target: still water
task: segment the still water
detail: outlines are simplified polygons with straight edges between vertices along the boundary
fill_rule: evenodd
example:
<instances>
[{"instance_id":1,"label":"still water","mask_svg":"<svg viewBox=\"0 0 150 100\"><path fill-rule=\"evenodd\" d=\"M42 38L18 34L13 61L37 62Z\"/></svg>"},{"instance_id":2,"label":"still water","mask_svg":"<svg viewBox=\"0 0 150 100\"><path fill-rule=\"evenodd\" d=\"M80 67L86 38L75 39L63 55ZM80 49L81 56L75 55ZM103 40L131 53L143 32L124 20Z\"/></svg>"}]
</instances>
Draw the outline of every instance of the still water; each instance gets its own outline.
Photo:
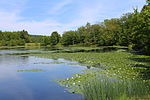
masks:
<instances>
[{"instance_id":1,"label":"still water","mask_svg":"<svg viewBox=\"0 0 150 100\"><path fill-rule=\"evenodd\" d=\"M150 100L150 84L148 80L147 81L135 80L118 80L114 78L109 77L105 79L106 74L100 74L100 72L105 70L106 69L102 69L99 65L99 68L87 67L86 68L86 64L83 64L76 62L63 59L53 59L41 58L33 56L28 56L10 55L10 53L17 53L40 52L44 52L46 51L44 50L38 49L40 50L0 50L0 100ZM55 50L49 50L45 52L49 52L50 52ZM86 73L85 69L88 69ZM88 52L92 52L90 51L85 51ZM81 97L81 94L78 93L82 93ZM150 74L146 75L147 76Z\"/></svg>"},{"instance_id":2,"label":"still water","mask_svg":"<svg viewBox=\"0 0 150 100\"><path fill-rule=\"evenodd\" d=\"M1 50L0 53L0 79L0 100L81 100L82 98L80 94L64 92L65 88L66 87L61 86L54 81L55 80L60 78L69 77L73 74L83 73L80 71L87 68L82 66L76 65L56 64L50 64L51 63L49 62L57 61L64 62L68 62L67 60L61 59L50 59L40 58L32 56L30 57L26 56L8 55L6 54L9 53L17 53L24 52L26 51L6 50ZM40 62L46 63L44 64L40 64ZM45 64L48 63L50 63L49 64Z\"/></svg>"}]
</instances>

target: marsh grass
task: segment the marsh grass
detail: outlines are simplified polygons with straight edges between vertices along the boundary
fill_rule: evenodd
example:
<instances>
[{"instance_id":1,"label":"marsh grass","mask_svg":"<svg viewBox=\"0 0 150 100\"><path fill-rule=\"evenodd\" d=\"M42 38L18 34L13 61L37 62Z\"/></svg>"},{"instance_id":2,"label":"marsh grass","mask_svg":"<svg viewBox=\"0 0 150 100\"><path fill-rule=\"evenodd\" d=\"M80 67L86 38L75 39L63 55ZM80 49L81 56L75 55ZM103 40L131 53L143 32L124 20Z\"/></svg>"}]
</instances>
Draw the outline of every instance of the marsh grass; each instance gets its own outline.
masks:
<instances>
[{"instance_id":1,"label":"marsh grass","mask_svg":"<svg viewBox=\"0 0 150 100\"><path fill-rule=\"evenodd\" d=\"M59 79L55 81L60 84L62 86L66 87L66 92L77 93L78 93L82 94L85 100L149 100L150 98L149 96L150 92L150 85L149 81L133 80L118 80L113 78L107 77L104 75L99 74L97 73L92 75L85 73L81 73L83 74L76 74L71 77L63 78L65 79Z\"/></svg>"},{"instance_id":2,"label":"marsh grass","mask_svg":"<svg viewBox=\"0 0 150 100\"><path fill-rule=\"evenodd\" d=\"M51 62L43 62L33 63L36 64L67 64L65 62L53 61Z\"/></svg>"},{"instance_id":3,"label":"marsh grass","mask_svg":"<svg viewBox=\"0 0 150 100\"><path fill-rule=\"evenodd\" d=\"M106 52L115 51L119 49L119 47L107 46L108 47L104 46L103 46L101 47L64 47L58 48L60 49L54 52L59 53L72 53L85 52Z\"/></svg>"},{"instance_id":4,"label":"marsh grass","mask_svg":"<svg viewBox=\"0 0 150 100\"><path fill-rule=\"evenodd\" d=\"M82 88L81 90L82 94L83 95L85 100L149 100L150 98L148 97L150 89L148 87L150 86L146 86L147 84L147 83L139 81L119 81L103 80L96 80L94 81L89 81L85 83L83 83Z\"/></svg>"},{"instance_id":5,"label":"marsh grass","mask_svg":"<svg viewBox=\"0 0 150 100\"><path fill-rule=\"evenodd\" d=\"M7 53L7 55L17 55L24 56L27 55L25 56L32 54L41 54L41 52L22 52L18 53Z\"/></svg>"},{"instance_id":6,"label":"marsh grass","mask_svg":"<svg viewBox=\"0 0 150 100\"><path fill-rule=\"evenodd\" d=\"M85 100L149 100L150 98L148 97L150 89L150 85L149 81L133 80L118 80L113 78L107 77L104 75L95 75L93 72L93 75L90 75L86 73L81 73L83 74L76 74L71 77L63 78L65 79L60 79L55 82L57 82L61 85L65 87L66 87L66 92L77 93L81 93L83 96Z\"/></svg>"}]
</instances>

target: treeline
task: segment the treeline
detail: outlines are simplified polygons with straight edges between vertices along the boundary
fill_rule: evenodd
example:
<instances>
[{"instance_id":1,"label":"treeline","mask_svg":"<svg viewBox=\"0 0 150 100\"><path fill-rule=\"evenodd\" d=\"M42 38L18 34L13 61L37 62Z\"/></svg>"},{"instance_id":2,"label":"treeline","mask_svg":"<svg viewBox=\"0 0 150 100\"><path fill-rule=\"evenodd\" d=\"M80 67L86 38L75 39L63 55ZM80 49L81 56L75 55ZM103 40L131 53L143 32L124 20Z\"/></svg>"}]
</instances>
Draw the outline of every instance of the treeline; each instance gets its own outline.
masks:
<instances>
[{"instance_id":1,"label":"treeline","mask_svg":"<svg viewBox=\"0 0 150 100\"><path fill-rule=\"evenodd\" d=\"M4 32L0 31L0 46L24 46L26 42L27 43L39 43L44 46L50 45L54 45L58 44L61 37L60 36L57 32L53 32L51 35L51 36L34 35L32 35L28 34L28 32L24 30L23 31L13 32Z\"/></svg>"},{"instance_id":2,"label":"treeline","mask_svg":"<svg viewBox=\"0 0 150 100\"><path fill-rule=\"evenodd\" d=\"M47 36L33 35L29 35L30 44L31 43L41 43L41 45L46 46L51 45L49 46L57 45L60 41L61 37L59 33L56 31L54 32L53 33L52 31L51 36Z\"/></svg>"},{"instance_id":3,"label":"treeline","mask_svg":"<svg viewBox=\"0 0 150 100\"><path fill-rule=\"evenodd\" d=\"M134 9L134 12L125 14L119 18L108 19L98 24L90 25L90 23L86 23L88 24L79 28L75 31L68 31L63 34L61 40L61 44L66 45L70 45L79 44L88 45L107 46L118 45L123 46L127 46L135 50L141 51L147 54L150 54L150 1L148 0L147 3L140 12L136 9Z\"/></svg>"},{"instance_id":4,"label":"treeline","mask_svg":"<svg viewBox=\"0 0 150 100\"><path fill-rule=\"evenodd\" d=\"M0 30L0 46L10 46L23 45L26 43L40 43L44 46L51 45L55 45L60 44L65 46L72 45L88 46L92 45L101 46L109 46L116 45L123 46L127 46L132 49L141 51L147 54L150 54L150 0L147 0L147 5L144 6L140 12L136 9L135 8L133 13L128 13L123 15L119 18L107 19L97 24L92 25L89 23L86 24L86 26L83 26L74 31L67 31L62 34L62 36L56 32L54 32L49 36L29 35L27 31L23 30L24 31L14 32L1 32Z\"/></svg>"},{"instance_id":5,"label":"treeline","mask_svg":"<svg viewBox=\"0 0 150 100\"><path fill-rule=\"evenodd\" d=\"M0 31L0 46L21 46L28 42L29 42L29 37L28 32L23 30L24 31L14 32L4 32Z\"/></svg>"}]
</instances>

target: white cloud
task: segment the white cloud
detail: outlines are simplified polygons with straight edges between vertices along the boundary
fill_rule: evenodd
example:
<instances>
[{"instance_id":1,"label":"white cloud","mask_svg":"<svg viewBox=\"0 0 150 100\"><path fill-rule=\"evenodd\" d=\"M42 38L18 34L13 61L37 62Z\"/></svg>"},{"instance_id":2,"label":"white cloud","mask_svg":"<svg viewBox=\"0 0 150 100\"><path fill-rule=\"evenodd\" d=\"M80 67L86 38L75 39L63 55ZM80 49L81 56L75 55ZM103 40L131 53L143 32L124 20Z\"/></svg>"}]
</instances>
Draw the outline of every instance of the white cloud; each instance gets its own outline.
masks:
<instances>
[{"instance_id":1,"label":"white cloud","mask_svg":"<svg viewBox=\"0 0 150 100\"><path fill-rule=\"evenodd\" d=\"M74 15L71 15L67 17L72 17L72 20L67 23L63 23L59 21L56 18L52 19L51 16L49 18L38 21L34 20L30 21L24 20L25 18L22 16L20 16L20 13L25 9L24 4L25 4L27 0L16 0L15 3L21 3L19 4L21 5L17 4L17 8L16 5L11 2L14 0L7 0L7 2L4 1L6 0L2 0L2 2L0 2L0 6L2 4L7 4L12 6L10 7L15 9L11 10L4 9L0 9L0 29L4 31L17 31L25 29L26 30L30 33L33 34L37 34L50 35L50 33L54 31L59 31L57 32L62 33L65 31L77 28L81 26L86 24L87 22L94 23L100 19L105 17L106 18L108 14L105 13L107 13L111 14L111 11L113 11L117 8L113 8L109 7L108 8L109 4L107 6L103 5L107 2L101 3L103 1L97 0L92 1L88 0L79 0L75 1L71 0L63 0L63 2L60 2L52 7L51 8L47 13L51 14L58 15L65 11L67 9L66 5L67 6L74 3L76 8L73 8L77 11L71 11L74 12ZM141 0L137 0L141 3L143 1ZM132 0L132 2L135 2L135 0ZM67 20L67 19L68 18L64 19ZM19 1L24 1L22 2ZM113 6L115 6L114 4ZM114 16L116 16L115 14Z\"/></svg>"},{"instance_id":2,"label":"white cloud","mask_svg":"<svg viewBox=\"0 0 150 100\"><path fill-rule=\"evenodd\" d=\"M53 4L53 8L52 6L48 12L50 14L60 14L66 10L66 8L65 10L66 6L72 3L72 0L63 0L62 2L56 3L54 6Z\"/></svg>"},{"instance_id":3,"label":"white cloud","mask_svg":"<svg viewBox=\"0 0 150 100\"><path fill-rule=\"evenodd\" d=\"M70 28L68 27L70 26L60 23L55 19L50 18L42 20L43 21L38 21L34 20L30 21L22 20L25 18L20 16L19 15L23 9L17 9L21 7L20 6L23 6L23 2L21 5L17 7L10 12L9 10L5 9L0 9L0 30L7 31L19 31L24 29L28 31L29 33L34 34L46 35L50 35L50 33L54 31L58 31L58 32L62 33ZM58 12L61 10L62 10L62 8L72 2L70 1L72 0L65 0L65 2L61 2L58 4L53 8L51 13ZM7 1L3 0L0 4L7 4L11 6L13 8L15 4L12 3L12 0ZM17 4L17 1L19 4L18 0L14 2ZM70 27L72 27L71 25Z\"/></svg>"},{"instance_id":4,"label":"white cloud","mask_svg":"<svg viewBox=\"0 0 150 100\"><path fill-rule=\"evenodd\" d=\"M96 20L97 22L99 18L103 17L103 9L104 9L100 2L101 1L95 0L98 2L93 3L93 1L91 1L87 3L86 4L84 0L82 1L80 1L77 7L78 8L78 12L74 19L69 23L65 25L69 27L76 27L76 28L86 24L88 22L92 23L96 23Z\"/></svg>"},{"instance_id":5,"label":"white cloud","mask_svg":"<svg viewBox=\"0 0 150 100\"><path fill-rule=\"evenodd\" d=\"M67 30L70 27L66 28L66 26L67 25L64 25L60 23L53 19L46 19L42 21L19 21L24 18L21 18L23 17L18 16L18 13L12 12L13 13L8 12L0 11L0 29L2 29L4 31L19 31L24 29L28 31L29 33L33 34L37 34L50 35L50 33L54 31L59 31L57 32L63 33L63 31Z\"/></svg>"}]
</instances>

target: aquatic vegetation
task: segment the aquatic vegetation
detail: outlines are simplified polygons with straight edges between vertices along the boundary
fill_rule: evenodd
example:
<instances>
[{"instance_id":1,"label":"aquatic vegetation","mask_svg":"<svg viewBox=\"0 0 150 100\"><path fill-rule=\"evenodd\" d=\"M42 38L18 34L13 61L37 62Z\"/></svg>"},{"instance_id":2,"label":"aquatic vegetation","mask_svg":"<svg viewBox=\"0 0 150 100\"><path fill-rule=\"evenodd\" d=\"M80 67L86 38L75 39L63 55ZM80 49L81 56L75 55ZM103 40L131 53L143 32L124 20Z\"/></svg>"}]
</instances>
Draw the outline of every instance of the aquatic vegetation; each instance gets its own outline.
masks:
<instances>
[{"instance_id":1,"label":"aquatic vegetation","mask_svg":"<svg viewBox=\"0 0 150 100\"><path fill-rule=\"evenodd\" d=\"M84 73L80 74L76 74L71 77L63 78L65 79L59 79L55 81L66 88L66 92L77 93L81 93L84 97L85 100L140 100L144 98L150 98L148 97L150 89L150 85L149 81L129 80L119 80L112 78L106 76L101 74L95 73L93 73L93 75L87 73Z\"/></svg>"},{"instance_id":2,"label":"aquatic vegetation","mask_svg":"<svg viewBox=\"0 0 150 100\"><path fill-rule=\"evenodd\" d=\"M32 69L28 70L17 70L17 72L35 72L44 71L41 69Z\"/></svg>"},{"instance_id":3,"label":"aquatic vegetation","mask_svg":"<svg viewBox=\"0 0 150 100\"><path fill-rule=\"evenodd\" d=\"M88 63L78 62L72 62L68 60L67 61L69 62L56 61L47 62L43 62L33 63L34 64L63 64L70 65L74 65L87 66L88 69L95 68L93 67L97 68L95 67L100 68L100 67L96 67L99 65L97 64ZM101 68L102 68L103 67L101 67Z\"/></svg>"},{"instance_id":4,"label":"aquatic vegetation","mask_svg":"<svg viewBox=\"0 0 150 100\"><path fill-rule=\"evenodd\" d=\"M23 46L0 46L0 50L6 50L9 49L7 50L14 49L21 49L25 47Z\"/></svg>"},{"instance_id":5,"label":"aquatic vegetation","mask_svg":"<svg viewBox=\"0 0 150 100\"><path fill-rule=\"evenodd\" d=\"M22 52L18 53L7 53L7 55L18 55L22 56L32 54L40 54L42 52Z\"/></svg>"},{"instance_id":6,"label":"aquatic vegetation","mask_svg":"<svg viewBox=\"0 0 150 100\"><path fill-rule=\"evenodd\" d=\"M54 52L59 53L72 53L85 52L106 52L115 51L121 48L119 47L108 46L106 47L107 46L104 46L100 47L60 47L62 48Z\"/></svg>"},{"instance_id":7,"label":"aquatic vegetation","mask_svg":"<svg viewBox=\"0 0 150 100\"><path fill-rule=\"evenodd\" d=\"M82 88L81 86L81 91L85 99L86 100L141 100L141 99L145 100L147 97L147 100L150 99L148 96L149 94L150 89L149 87L149 83L144 82L140 81L118 81L110 80L106 79L104 80L99 80L89 81L85 83L84 82Z\"/></svg>"},{"instance_id":8,"label":"aquatic vegetation","mask_svg":"<svg viewBox=\"0 0 150 100\"><path fill-rule=\"evenodd\" d=\"M23 52L19 53L8 53L8 55L23 55L32 54L29 52Z\"/></svg>"},{"instance_id":9,"label":"aquatic vegetation","mask_svg":"<svg viewBox=\"0 0 150 100\"><path fill-rule=\"evenodd\" d=\"M50 53L32 54L32 56L36 56L41 57L55 59L61 58L66 59L72 61L78 61L78 63L72 63L73 64L71 65L78 64L82 66L86 66L89 68L86 70L84 70L82 74L76 74L71 77L63 78L65 79L59 79L55 81L60 84L62 86L66 87L66 92L77 93L79 93L83 95L85 100L141 100L150 99L149 95L150 87L150 83L149 79L150 79L149 75L150 69L149 71L150 65L150 56L138 55L134 52L128 52L125 50L118 50L116 51L99 53L95 52L86 52L66 53ZM64 63L67 64L71 64L71 63Z\"/></svg>"},{"instance_id":10,"label":"aquatic vegetation","mask_svg":"<svg viewBox=\"0 0 150 100\"><path fill-rule=\"evenodd\" d=\"M67 64L65 62L53 61L51 62L43 62L33 63L36 64Z\"/></svg>"},{"instance_id":11,"label":"aquatic vegetation","mask_svg":"<svg viewBox=\"0 0 150 100\"><path fill-rule=\"evenodd\" d=\"M36 64L62 64L75 65L86 66L87 68L88 69L82 71L84 72L80 74L76 74L71 77L68 77L61 79L56 80L56 82L62 86L66 87L65 92L78 93L82 94L85 100L141 100L150 99L149 95L150 87L150 80L149 82L150 76L149 71L150 65L150 56L138 55L134 52L129 52L125 49L113 50L115 51L107 52L80 52L81 47L78 52L77 52L70 53L75 50L76 51L75 48L73 50L69 51L69 53L64 52L63 49L56 49L57 52L53 51L45 51L34 53L25 54L21 55L21 54L18 56L34 56L52 59L56 59L54 61L33 63ZM41 69L33 69L29 70L18 70L18 72L29 72L44 71ZM59 58L65 59L67 60L58 60ZM94 48L90 48L91 51Z\"/></svg>"},{"instance_id":12,"label":"aquatic vegetation","mask_svg":"<svg viewBox=\"0 0 150 100\"><path fill-rule=\"evenodd\" d=\"M40 62L36 63L33 64L50 64L52 63L43 62Z\"/></svg>"},{"instance_id":13,"label":"aquatic vegetation","mask_svg":"<svg viewBox=\"0 0 150 100\"><path fill-rule=\"evenodd\" d=\"M106 74L112 77L114 76L114 77L118 76L116 77L123 79L133 79L138 78L138 79L142 76L143 76L141 72L143 72L149 69L150 64L146 62L140 62L130 59L133 58L142 58L149 59L149 56L140 55L136 55L132 53L126 52L107 52L101 53L85 52L81 52L79 53L49 53L33 54L30 55L34 56L44 57L46 58L57 59L59 58L68 59L72 61L78 61L79 63L79 64L90 67L100 67L101 69L102 70L98 72L100 72ZM138 65L139 65L139 67L135 67Z\"/></svg>"}]
</instances>

